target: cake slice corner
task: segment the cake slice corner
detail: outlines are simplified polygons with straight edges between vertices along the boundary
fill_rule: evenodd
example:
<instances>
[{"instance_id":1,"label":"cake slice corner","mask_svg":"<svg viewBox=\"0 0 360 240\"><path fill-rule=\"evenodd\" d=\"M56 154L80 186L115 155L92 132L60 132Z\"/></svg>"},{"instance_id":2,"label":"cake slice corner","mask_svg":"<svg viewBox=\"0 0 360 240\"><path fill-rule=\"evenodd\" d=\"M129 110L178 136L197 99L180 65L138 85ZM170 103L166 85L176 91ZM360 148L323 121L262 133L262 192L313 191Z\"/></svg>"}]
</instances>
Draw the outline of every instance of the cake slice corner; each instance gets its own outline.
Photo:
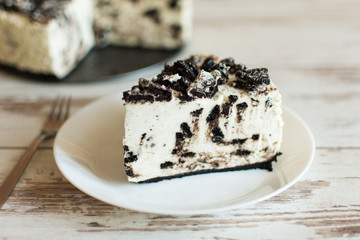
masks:
<instances>
[{"instance_id":1,"label":"cake slice corner","mask_svg":"<svg viewBox=\"0 0 360 240\"><path fill-rule=\"evenodd\" d=\"M166 64L162 72L151 80L141 79L131 90L125 91L123 97L125 104L125 136L123 141L125 170L130 182L141 183L205 173L258 168L272 170L272 164L279 154L282 137L283 119L282 121L281 96L277 88L270 79L267 68L248 69L245 65L236 63L232 58L221 59L213 56L194 55L187 59L177 61L171 64Z\"/></svg>"}]
</instances>

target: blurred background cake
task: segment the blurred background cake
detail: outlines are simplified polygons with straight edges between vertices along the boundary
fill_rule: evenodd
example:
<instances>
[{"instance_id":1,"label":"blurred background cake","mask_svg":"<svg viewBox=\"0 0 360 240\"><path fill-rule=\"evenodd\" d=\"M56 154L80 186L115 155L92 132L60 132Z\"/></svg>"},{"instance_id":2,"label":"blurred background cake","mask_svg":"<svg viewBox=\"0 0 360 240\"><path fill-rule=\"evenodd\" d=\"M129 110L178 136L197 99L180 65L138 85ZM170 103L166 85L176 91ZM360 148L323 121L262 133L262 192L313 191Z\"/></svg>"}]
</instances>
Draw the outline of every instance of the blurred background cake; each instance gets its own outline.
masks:
<instances>
[{"instance_id":1,"label":"blurred background cake","mask_svg":"<svg viewBox=\"0 0 360 240\"><path fill-rule=\"evenodd\" d=\"M68 75L95 45L103 47L110 45L156 49L177 49L184 45L191 35L192 19L192 0L64 0L60 1L50 0L0 0L0 64L17 68L19 70L40 74L53 75L60 79Z\"/></svg>"}]
</instances>

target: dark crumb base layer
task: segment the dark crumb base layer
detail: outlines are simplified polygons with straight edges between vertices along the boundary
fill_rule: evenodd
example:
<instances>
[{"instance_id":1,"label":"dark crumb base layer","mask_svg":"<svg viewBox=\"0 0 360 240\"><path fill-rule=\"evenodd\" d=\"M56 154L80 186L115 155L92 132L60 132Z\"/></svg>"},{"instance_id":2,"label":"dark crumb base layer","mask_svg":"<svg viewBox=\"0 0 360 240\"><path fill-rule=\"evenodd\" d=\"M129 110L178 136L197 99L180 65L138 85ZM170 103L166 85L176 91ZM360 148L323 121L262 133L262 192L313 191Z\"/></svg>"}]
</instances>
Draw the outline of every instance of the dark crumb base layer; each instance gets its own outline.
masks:
<instances>
[{"instance_id":1,"label":"dark crumb base layer","mask_svg":"<svg viewBox=\"0 0 360 240\"><path fill-rule=\"evenodd\" d=\"M273 161L277 162L277 157L281 155L282 155L282 153L278 153L270 159L264 162L261 162L248 165L239 166L231 168L218 169L202 170L174 175L165 177L159 177L150 179L143 181L137 182L140 183L151 183L158 182L163 180L167 180L175 178L181 178L187 176L210 173L218 172L237 171L241 170L260 169L271 171L273 170L272 163Z\"/></svg>"}]
</instances>

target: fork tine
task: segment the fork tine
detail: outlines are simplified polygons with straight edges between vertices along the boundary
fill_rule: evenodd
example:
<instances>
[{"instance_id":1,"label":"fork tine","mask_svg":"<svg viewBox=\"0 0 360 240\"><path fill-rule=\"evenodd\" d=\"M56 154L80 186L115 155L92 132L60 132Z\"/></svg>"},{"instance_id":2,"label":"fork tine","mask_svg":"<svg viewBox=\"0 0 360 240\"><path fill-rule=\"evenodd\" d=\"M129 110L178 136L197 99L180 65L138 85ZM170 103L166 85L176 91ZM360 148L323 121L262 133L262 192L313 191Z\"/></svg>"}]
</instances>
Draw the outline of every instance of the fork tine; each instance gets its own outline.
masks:
<instances>
[{"instance_id":1,"label":"fork tine","mask_svg":"<svg viewBox=\"0 0 360 240\"><path fill-rule=\"evenodd\" d=\"M53 120L62 120L62 116L63 108L66 98L64 97L60 97L59 103L57 107L58 111L55 116L55 119Z\"/></svg>"},{"instance_id":2,"label":"fork tine","mask_svg":"<svg viewBox=\"0 0 360 240\"><path fill-rule=\"evenodd\" d=\"M60 100L60 96L56 96L58 97L53 101L50 112L49 111L48 119L55 120L56 109L58 104Z\"/></svg>"},{"instance_id":3,"label":"fork tine","mask_svg":"<svg viewBox=\"0 0 360 240\"><path fill-rule=\"evenodd\" d=\"M54 101L51 108L49 115L49 119L52 121L59 121L57 120L63 121L67 119L69 115L70 109L71 97L66 97L58 96Z\"/></svg>"},{"instance_id":4,"label":"fork tine","mask_svg":"<svg viewBox=\"0 0 360 240\"><path fill-rule=\"evenodd\" d=\"M63 117L64 115L63 120L66 120L68 118L70 110L71 96L70 96L66 98L65 105L65 115L64 113Z\"/></svg>"}]
</instances>

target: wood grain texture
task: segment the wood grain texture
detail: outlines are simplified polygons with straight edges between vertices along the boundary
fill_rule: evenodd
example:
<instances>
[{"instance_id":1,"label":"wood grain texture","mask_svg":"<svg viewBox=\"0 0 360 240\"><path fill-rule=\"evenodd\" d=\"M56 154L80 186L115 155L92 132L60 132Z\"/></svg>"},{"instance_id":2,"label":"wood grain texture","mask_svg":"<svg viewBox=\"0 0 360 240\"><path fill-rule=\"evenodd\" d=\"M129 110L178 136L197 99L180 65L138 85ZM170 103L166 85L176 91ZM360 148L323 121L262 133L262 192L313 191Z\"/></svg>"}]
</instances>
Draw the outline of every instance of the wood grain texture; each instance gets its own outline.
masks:
<instances>
[{"instance_id":1,"label":"wood grain texture","mask_svg":"<svg viewBox=\"0 0 360 240\"><path fill-rule=\"evenodd\" d=\"M56 234L66 229L65 238L76 237L82 237L84 233L93 235L106 234L103 236L114 237L120 233L125 236L136 236L148 239L183 239L187 237L193 237L200 238L206 236L218 237L218 239L236 239L244 236L255 238L268 235L277 238L291 239L294 234L298 236L309 236L316 238L350 236L359 237L360 231L360 194L354 194L353 187L359 184L358 171L360 164L356 157L360 154L360 149L318 149L315 163L303 179L286 191L268 200L246 208L238 209L215 214L181 217L141 213L111 206L90 197L80 191L73 186L61 175L54 162L51 150L45 149L39 151L6 204L0 212L1 227L3 236L16 239L26 237L29 231L40 230L49 227ZM21 152L20 150L0 150L1 166L12 165ZM22 231L14 231L16 219L26 223ZM343 165L342 171L338 171L338 159L348 159ZM1 178L8 167L0 172ZM272 231L278 228L277 232Z\"/></svg>"},{"instance_id":2,"label":"wood grain texture","mask_svg":"<svg viewBox=\"0 0 360 240\"><path fill-rule=\"evenodd\" d=\"M195 53L204 53L229 56L252 67L268 67L272 78L282 93L283 103L293 109L308 123L314 134L317 146L314 164L301 180L284 192L260 203L243 208L212 214L179 217L142 213L111 206L86 195L69 183L61 174L55 164L52 153L52 141L45 141L36 153L12 194L0 212L0 239L178 239L213 239L222 240L245 239L360 239L360 61L359 0L298 0L294 1L236 0L195 0L194 38L181 55L186 56ZM0 181L2 181L40 129L54 96L58 94L71 94L74 98L72 112L76 112L88 103L101 97L113 94L128 88L136 81L118 79L87 84L46 83L22 79L0 70Z\"/></svg>"}]
</instances>

